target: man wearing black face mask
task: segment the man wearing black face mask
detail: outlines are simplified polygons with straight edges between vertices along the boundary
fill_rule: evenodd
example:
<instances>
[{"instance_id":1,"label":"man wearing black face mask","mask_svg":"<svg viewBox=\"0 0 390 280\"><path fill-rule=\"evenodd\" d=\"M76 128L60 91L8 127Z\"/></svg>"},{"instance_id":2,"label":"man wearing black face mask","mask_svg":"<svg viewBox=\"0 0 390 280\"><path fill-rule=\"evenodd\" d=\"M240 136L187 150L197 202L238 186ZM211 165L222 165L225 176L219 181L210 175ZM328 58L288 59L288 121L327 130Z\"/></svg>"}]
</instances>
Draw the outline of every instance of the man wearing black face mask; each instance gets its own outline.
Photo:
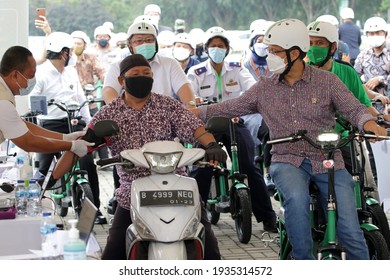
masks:
<instances>
[{"instance_id":1,"label":"man wearing black face mask","mask_svg":"<svg viewBox=\"0 0 390 280\"><path fill-rule=\"evenodd\" d=\"M213 164L226 161L227 155L216 143L212 134L206 132L202 122L176 100L170 97L151 92L153 84L153 73L147 60L141 54L133 54L124 59L120 64L120 75L117 80L126 91L113 100L94 115L89 127L93 128L94 124L101 120L108 119L116 121L121 131L119 135L110 138L110 149L113 157L118 156L121 151L128 149L139 149L146 143L159 140L172 140L176 137L184 142L191 143L197 141L206 147L206 160ZM121 184L115 194L119 204L115 212L113 223L110 228L106 246L102 255L102 259L126 259L126 248L125 244L126 230L131 223L130 208L130 190L133 180L150 175L148 170L142 169L129 173L124 170L121 166L117 166L117 170ZM220 259L218 244L207 218L204 207L202 207L202 216L201 221L205 227L205 259ZM65 154L57 165L63 170L69 168L69 155ZM57 174L56 170L52 176L58 179L62 174ZM182 169L179 173L185 176L186 172Z\"/></svg>"},{"instance_id":2,"label":"man wearing black face mask","mask_svg":"<svg viewBox=\"0 0 390 280\"><path fill-rule=\"evenodd\" d=\"M74 41L71 35L63 32L53 32L46 39L47 60L37 67L36 78L36 84L30 95L41 96L46 96L46 100L53 100L57 103L63 102L66 104L74 103L81 104L86 100L76 69L72 66L68 66L73 50ZM69 133L68 121L67 114L61 110L56 106L48 106L48 115L41 115L41 123L43 127L49 130L64 133ZM98 176L92 155L84 156L80 161L82 170L87 170L93 193L95 207L100 208ZM54 154L39 154L39 169L42 174L46 174L53 158ZM82 131L84 127L91 119L90 112L88 106L84 106L80 111L82 118L79 122L77 129L80 135L84 134ZM106 219L100 212L95 222L100 224L107 223Z\"/></svg>"}]
</instances>

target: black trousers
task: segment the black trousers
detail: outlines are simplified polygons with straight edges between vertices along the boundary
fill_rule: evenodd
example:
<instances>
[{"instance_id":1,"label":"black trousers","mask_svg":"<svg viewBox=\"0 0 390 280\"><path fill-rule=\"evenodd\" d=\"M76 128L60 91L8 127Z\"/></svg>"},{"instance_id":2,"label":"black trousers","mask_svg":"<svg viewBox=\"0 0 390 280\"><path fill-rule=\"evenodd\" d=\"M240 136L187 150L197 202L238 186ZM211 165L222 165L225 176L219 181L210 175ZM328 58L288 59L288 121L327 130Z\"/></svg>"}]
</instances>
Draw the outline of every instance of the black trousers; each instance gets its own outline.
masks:
<instances>
[{"instance_id":1,"label":"black trousers","mask_svg":"<svg viewBox=\"0 0 390 280\"><path fill-rule=\"evenodd\" d=\"M263 176L259 167L254 163L255 155L254 157L255 146L253 139L249 131L244 124L238 123L236 126L236 140L238 147L239 166L240 172L248 176L248 183L250 190L252 207L252 211L258 222L266 221L274 218L275 215ZM195 168L190 172L190 176L196 179L203 202L206 204L208 199L213 172L212 168L207 167L205 168ZM223 134L215 134L214 136L218 142L222 142L226 148L231 157L231 153L230 146L231 148L230 134L227 132Z\"/></svg>"},{"instance_id":2,"label":"black trousers","mask_svg":"<svg viewBox=\"0 0 390 280\"><path fill-rule=\"evenodd\" d=\"M88 178L91 188L93 195L94 201L94 205L98 208L100 208L100 197L99 183L97 171L92 154L89 154L80 159L80 168L88 172ZM69 133L69 129L67 119L62 119L60 120L48 120L43 122L42 127L49 130L65 134ZM46 175L49 168L52 160L54 156L60 157L60 153L38 153L39 165L39 170L42 174ZM85 123L81 122L76 128L76 131L81 131L85 127Z\"/></svg>"},{"instance_id":3,"label":"black trousers","mask_svg":"<svg viewBox=\"0 0 390 280\"><path fill-rule=\"evenodd\" d=\"M109 230L109 234L107 238L107 242L102 254L102 260L127 260L126 251L126 231L128 227L132 222L130 215L130 211L121 207L118 204L114 217L113 222ZM209 260L219 260L221 259L219 250L218 246L218 242L215 236L210 223L208 220L206 211L204 206L202 203L201 214L201 222L205 228L205 254L204 259Z\"/></svg>"}]
</instances>

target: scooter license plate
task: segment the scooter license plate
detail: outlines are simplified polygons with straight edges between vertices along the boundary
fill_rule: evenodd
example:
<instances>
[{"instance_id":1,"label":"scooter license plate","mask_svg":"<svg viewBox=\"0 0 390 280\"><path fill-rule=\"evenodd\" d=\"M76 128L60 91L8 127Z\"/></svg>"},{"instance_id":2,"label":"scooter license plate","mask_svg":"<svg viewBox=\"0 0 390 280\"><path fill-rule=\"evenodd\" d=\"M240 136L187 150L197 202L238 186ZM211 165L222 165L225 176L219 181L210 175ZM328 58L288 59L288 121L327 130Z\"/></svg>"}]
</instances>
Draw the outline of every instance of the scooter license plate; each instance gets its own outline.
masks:
<instances>
[{"instance_id":1,"label":"scooter license plate","mask_svg":"<svg viewBox=\"0 0 390 280\"><path fill-rule=\"evenodd\" d=\"M178 205L176 206L187 205L194 205L194 195L193 191L189 190L171 190L169 191L140 191L140 206L173 206Z\"/></svg>"}]
</instances>

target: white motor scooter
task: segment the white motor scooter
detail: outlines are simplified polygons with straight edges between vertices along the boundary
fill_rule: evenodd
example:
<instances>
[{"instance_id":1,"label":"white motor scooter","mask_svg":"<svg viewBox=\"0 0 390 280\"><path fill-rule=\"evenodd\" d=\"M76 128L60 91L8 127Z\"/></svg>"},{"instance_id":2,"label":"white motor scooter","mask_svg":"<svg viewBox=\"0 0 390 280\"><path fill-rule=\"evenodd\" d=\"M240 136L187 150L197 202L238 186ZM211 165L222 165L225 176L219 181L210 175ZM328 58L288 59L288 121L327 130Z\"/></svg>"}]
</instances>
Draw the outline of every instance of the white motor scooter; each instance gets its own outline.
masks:
<instances>
[{"instance_id":1,"label":"white motor scooter","mask_svg":"<svg viewBox=\"0 0 390 280\"><path fill-rule=\"evenodd\" d=\"M172 141L158 141L145 144L141 149L126 150L121 152L121 164L131 163L136 167L142 167L149 168L153 174L133 181L131 191L131 218L133 223L127 228L126 245L127 259L173 260L203 259L205 231L201 221L201 203L196 180L192 178L175 174L175 169L189 166L204 157L205 150L197 148L184 148L182 144Z\"/></svg>"}]
</instances>

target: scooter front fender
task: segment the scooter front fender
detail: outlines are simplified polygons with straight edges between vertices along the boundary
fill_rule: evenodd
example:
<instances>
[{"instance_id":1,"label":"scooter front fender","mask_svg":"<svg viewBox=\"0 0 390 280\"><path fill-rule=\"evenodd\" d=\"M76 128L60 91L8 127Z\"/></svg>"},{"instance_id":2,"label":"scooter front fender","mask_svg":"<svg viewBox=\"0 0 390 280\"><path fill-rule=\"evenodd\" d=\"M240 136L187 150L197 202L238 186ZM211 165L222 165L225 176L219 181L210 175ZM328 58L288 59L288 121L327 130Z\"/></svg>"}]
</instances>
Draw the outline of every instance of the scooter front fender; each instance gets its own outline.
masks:
<instances>
[{"instance_id":1,"label":"scooter front fender","mask_svg":"<svg viewBox=\"0 0 390 280\"><path fill-rule=\"evenodd\" d=\"M184 241L180 241L176 242L168 243L155 242L151 242L149 243L148 252L148 259L151 260L187 260L187 254L186 247Z\"/></svg>"}]
</instances>

